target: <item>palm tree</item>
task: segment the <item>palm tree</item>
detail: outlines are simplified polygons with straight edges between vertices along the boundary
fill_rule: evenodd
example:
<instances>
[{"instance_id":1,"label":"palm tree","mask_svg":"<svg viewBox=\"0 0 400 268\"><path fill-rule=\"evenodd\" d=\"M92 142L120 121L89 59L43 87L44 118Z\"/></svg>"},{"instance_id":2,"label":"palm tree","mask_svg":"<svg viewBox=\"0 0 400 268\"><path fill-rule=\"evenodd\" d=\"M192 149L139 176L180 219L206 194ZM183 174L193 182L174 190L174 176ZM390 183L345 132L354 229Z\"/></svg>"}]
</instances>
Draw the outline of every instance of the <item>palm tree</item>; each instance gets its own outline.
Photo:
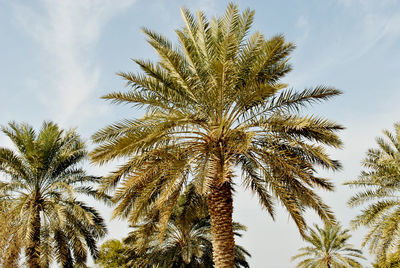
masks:
<instances>
[{"instance_id":1,"label":"palm tree","mask_svg":"<svg viewBox=\"0 0 400 268\"><path fill-rule=\"evenodd\" d=\"M16 215L12 215L9 208L11 205L8 198L0 198L0 221L2 224L0 230L0 267L18 267L18 264L20 256L21 240L17 234L17 228L15 228L15 219Z\"/></svg>"},{"instance_id":2,"label":"palm tree","mask_svg":"<svg viewBox=\"0 0 400 268\"><path fill-rule=\"evenodd\" d=\"M115 239L111 239L104 242L101 246L99 252L98 257L95 262L98 265L103 268L113 268L117 267L124 268L128 267L127 264L130 261L126 253L129 247L119 240Z\"/></svg>"},{"instance_id":3,"label":"palm tree","mask_svg":"<svg viewBox=\"0 0 400 268\"><path fill-rule=\"evenodd\" d=\"M8 220L1 225L12 227L13 233L0 232L2 241L14 241L19 244L18 250L25 249L25 254L28 266L33 268L42 267L48 267L55 260L64 267L68 267L84 265L89 251L93 258L97 256L97 250L96 241L105 235L106 229L103 219L96 210L76 198L76 194L84 194L89 196L96 197L96 192L89 184L98 182L100 178L86 175L84 170L77 165L87 156L85 145L74 130L63 131L55 124L51 122L44 122L38 134L30 125L23 124L9 123L7 127L2 127L2 132L9 136L16 149L0 148L0 172L5 176L5 180L0 182L0 201L7 202L7 209L3 211ZM16 254L11 245L7 248L1 248L8 254Z\"/></svg>"},{"instance_id":4,"label":"palm tree","mask_svg":"<svg viewBox=\"0 0 400 268\"><path fill-rule=\"evenodd\" d=\"M306 225L303 215L305 208L313 208L324 221L331 221L334 215L314 191L314 187L330 190L334 187L327 179L315 176L314 165L336 170L340 167L338 162L331 159L325 151L323 145L340 148L341 142L335 133L343 127L325 119L298 113L303 107L341 94L337 89L322 86L297 92L290 89L281 80L291 69L287 59L294 46L280 35L267 39L260 33L256 32L247 37L253 21L254 11L247 9L241 14L235 4L229 4L224 16L208 20L201 11L197 12L197 18L186 9L182 9L185 28L176 30L180 46L174 47L164 36L143 28L149 43L159 55L159 60L155 63L143 60L135 60L145 74L120 73L132 90L107 94L104 98L116 103L125 103L134 106L147 108L145 115L139 119L125 120L113 124L93 134L93 141L99 145L91 154L92 160L100 165L120 157L127 161L104 180L101 191L107 193L120 186L113 196L117 205L114 216L127 217L134 224L153 202L161 209L165 225L180 193L189 182L195 183L198 192L207 197L211 220L214 261L217 268L234 266L234 243L232 212L233 208L232 195L236 166L242 170L242 183L258 195L261 205L273 216L275 211L274 199L278 199L288 211L303 235Z\"/></svg>"},{"instance_id":5,"label":"palm tree","mask_svg":"<svg viewBox=\"0 0 400 268\"><path fill-rule=\"evenodd\" d=\"M400 227L400 201L399 197L400 185L400 124L395 124L395 133L392 133L387 130L383 131L385 138L380 137L376 139L379 148L374 149L369 149L366 157L363 161L363 165L367 170L362 171L360 176L356 179L344 183L353 187L361 188L361 190L350 199L348 203L351 207L363 206L363 211L352 221L352 225L355 229L361 226L369 227L369 231L364 240L363 246L369 244L369 249L372 254L376 254L378 263L385 263L387 258L394 253L400 250L399 242L400 236L398 231Z\"/></svg>"},{"instance_id":6,"label":"palm tree","mask_svg":"<svg viewBox=\"0 0 400 268\"><path fill-rule=\"evenodd\" d=\"M358 259L364 259L361 250L355 249L352 245L347 243L348 240L351 236L348 229L342 230L340 225L331 225L327 224L323 229L315 225L315 229L310 229L308 234L304 238L306 242L311 245L300 249L301 253L293 257L292 260L302 259L297 265L296 267L303 268L328 268L363 267L358 261Z\"/></svg>"},{"instance_id":7,"label":"palm tree","mask_svg":"<svg viewBox=\"0 0 400 268\"><path fill-rule=\"evenodd\" d=\"M110 267L162 267L166 268L171 267L196 267L200 268L213 267L211 235L210 234L210 223L206 200L194 192L194 187L189 186L183 194L179 198L177 206L174 209L164 233L160 235L157 225L159 216L159 211L154 210L145 215L140 224L132 227L135 228L122 242L114 239L104 242L101 247L96 263L105 268ZM235 267L249 267L246 257L251 255L242 247L235 245ZM245 230L244 226L235 223L234 227L235 235L242 236L238 231Z\"/></svg>"},{"instance_id":8,"label":"palm tree","mask_svg":"<svg viewBox=\"0 0 400 268\"><path fill-rule=\"evenodd\" d=\"M160 235L157 225L159 221L159 211L153 211L141 220L141 224L134 226L134 230L123 241L130 247L127 251L128 257L132 260L128 265L142 267L150 267L157 266L167 268L179 267L184 268L196 267L200 268L213 267L211 234L210 227L210 218L208 212L206 200L195 193L195 187L189 186L184 193L179 198L177 206L175 207L164 232ZM249 267L246 257L251 255L243 248L236 244L234 262L236 268L245 267ZM240 236L242 235L238 232L247 229L242 225L235 223L234 228L235 235Z\"/></svg>"},{"instance_id":9,"label":"palm tree","mask_svg":"<svg viewBox=\"0 0 400 268\"><path fill-rule=\"evenodd\" d=\"M373 266L375 268L399 268L400 266L400 253L399 251L389 255L383 263L382 259L379 263L374 263Z\"/></svg>"}]
</instances>

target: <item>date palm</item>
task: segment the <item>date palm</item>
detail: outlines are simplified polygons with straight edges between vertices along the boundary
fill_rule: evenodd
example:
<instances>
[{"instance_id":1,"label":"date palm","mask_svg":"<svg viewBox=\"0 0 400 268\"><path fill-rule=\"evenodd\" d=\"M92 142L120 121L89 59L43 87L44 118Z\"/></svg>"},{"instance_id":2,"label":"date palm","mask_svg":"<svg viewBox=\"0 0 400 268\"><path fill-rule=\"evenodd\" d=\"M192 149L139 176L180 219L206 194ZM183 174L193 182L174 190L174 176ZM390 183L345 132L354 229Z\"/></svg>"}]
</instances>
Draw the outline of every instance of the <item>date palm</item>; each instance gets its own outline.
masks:
<instances>
[{"instance_id":1,"label":"date palm","mask_svg":"<svg viewBox=\"0 0 400 268\"><path fill-rule=\"evenodd\" d=\"M31 126L25 124L9 123L7 127L2 127L2 131L12 140L15 149L0 148L0 174L4 175L4 180L0 181L0 201L7 203L7 208L3 210L6 221L2 224L6 228L11 228L13 232L0 232L2 240L18 243L18 250L25 249L25 254L28 266L33 268L42 267L47 267L54 261L65 267L84 265L89 251L93 257L97 257L97 250L96 241L105 235L106 229L103 219L95 209L77 199L77 194L82 194L95 197L95 192L90 185L99 181L98 177L88 176L78 165L87 155L85 144L74 130L63 131L53 122L44 122L38 134ZM1 249L7 254L18 254L11 245Z\"/></svg>"},{"instance_id":2,"label":"date palm","mask_svg":"<svg viewBox=\"0 0 400 268\"><path fill-rule=\"evenodd\" d=\"M360 250L356 249L350 244L346 243L351 236L348 229L342 230L340 225L331 225L327 224L323 229L315 225L315 229L310 229L308 234L304 238L309 245L300 249L301 253L293 257L292 260L301 260L296 267L301 268L338 268L363 267L359 262L360 259L364 259Z\"/></svg>"},{"instance_id":3,"label":"date palm","mask_svg":"<svg viewBox=\"0 0 400 268\"><path fill-rule=\"evenodd\" d=\"M15 225L16 221L16 215L11 215L9 207L11 206L10 201L7 197L2 197L0 200L0 220L1 224L0 233L0 267L18 267L18 264L20 256L21 240L18 235L18 230Z\"/></svg>"},{"instance_id":4,"label":"date palm","mask_svg":"<svg viewBox=\"0 0 400 268\"><path fill-rule=\"evenodd\" d=\"M389 255L384 261L380 260L379 263L374 263L373 266L375 268L399 268L400 266L400 253L399 251Z\"/></svg>"},{"instance_id":5,"label":"date palm","mask_svg":"<svg viewBox=\"0 0 400 268\"><path fill-rule=\"evenodd\" d=\"M134 266L145 267L159 266L166 268L179 267L183 268L188 267L195 267L200 268L213 267L212 252L212 245L210 227L210 220L208 212L206 200L195 193L195 187L189 186L184 193L179 198L177 206L174 209L165 230L160 237L159 228L157 228L160 214L157 210L147 214L128 236L124 241L131 248L127 252L133 261L129 264ZM245 258L251 255L242 247L236 245L234 263L237 268L249 266ZM234 227L235 235L242 236L239 232L245 230L245 227L235 222Z\"/></svg>"},{"instance_id":6,"label":"date palm","mask_svg":"<svg viewBox=\"0 0 400 268\"><path fill-rule=\"evenodd\" d=\"M127 265L129 261L134 261L128 257L126 253L128 250L128 246L119 240L115 239L105 241L100 248L98 257L95 262L98 265L103 268L113 268L117 267L122 268L133 267Z\"/></svg>"},{"instance_id":7,"label":"date palm","mask_svg":"<svg viewBox=\"0 0 400 268\"><path fill-rule=\"evenodd\" d=\"M92 160L100 164L122 157L127 161L104 180L101 191L107 193L118 187L114 194L115 216L126 217L134 224L153 202L162 210L162 221L165 225L180 193L190 181L196 185L198 193L207 196L211 222L215 267L234 267L234 243L232 212L233 208L232 195L236 167L242 171L242 183L258 195L261 205L273 216L275 199L279 200L288 211L302 234L306 226L303 216L305 208L313 208L323 220L331 221L334 215L313 190L315 187L330 190L334 187L327 179L316 176L314 166L320 166L334 170L340 167L339 163L331 159L325 151L324 146L341 147L341 142L335 132L343 128L334 122L298 112L304 107L340 94L337 89L321 86L296 92L280 81L292 69L287 60L294 46L279 35L267 39L257 31L248 36L253 20L254 12L248 9L241 13L236 5L229 3L225 15L209 21L201 11L195 16L183 8L184 28L175 30L180 44L176 47L161 35L144 28L149 44L158 52L159 60L154 63L143 60L135 60L144 74L120 73L130 87L130 91L111 93L103 97L115 103L126 103L133 106L146 108L146 114L138 119L127 119L108 126L94 134L93 141L99 145L91 154Z\"/></svg>"},{"instance_id":8,"label":"date palm","mask_svg":"<svg viewBox=\"0 0 400 268\"><path fill-rule=\"evenodd\" d=\"M363 245L369 245L369 249L371 253L376 255L378 263L385 263L388 257L400 250L400 246L398 242L400 238L398 230L400 229L400 124L394 124L395 132L393 133L387 130L383 130L384 138L380 137L376 139L379 148L369 149L363 163L366 170L362 171L358 178L344 183L350 186L360 188L360 191L351 198L348 203L352 207L362 206L363 210L352 222L352 226L356 228L364 226L370 229L364 240Z\"/></svg>"}]
</instances>

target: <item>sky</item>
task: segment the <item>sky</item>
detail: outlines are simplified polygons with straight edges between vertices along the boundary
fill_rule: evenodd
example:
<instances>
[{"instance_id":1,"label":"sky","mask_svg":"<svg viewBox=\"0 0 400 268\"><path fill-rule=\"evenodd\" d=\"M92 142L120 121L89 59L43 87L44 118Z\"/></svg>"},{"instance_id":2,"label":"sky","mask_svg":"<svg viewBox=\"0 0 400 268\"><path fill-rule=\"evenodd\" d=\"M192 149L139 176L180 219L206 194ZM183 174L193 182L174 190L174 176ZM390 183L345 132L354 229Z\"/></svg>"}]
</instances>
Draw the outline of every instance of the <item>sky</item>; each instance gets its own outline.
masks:
<instances>
[{"instance_id":1,"label":"sky","mask_svg":"<svg viewBox=\"0 0 400 268\"><path fill-rule=\"evenodd\" d=\"M194 11L201 9L210 17L223 14L228 1L194 0L145 1L141 0L0 0L0 124L4 125L11 121L26 122L38 128L44 120L51 120L66 128L76 127L91 149L90 137L95 131L113 122L126 118L138 118L143 112L129 107L112 105L100 99L103 94L125 89L125 82L115 74L120 71L139 71L131 59L156 59L156 54L146 42L140 27L147 27L176 41L174 30L184 25L178 8L184 6ZM343 91L344 95L315 106L307 112L326 117L347 127L340 135L344 143L344 150L331 150L332 156L342 162L344 169L335 173L320 172L322 176L327 176L335 183L336 191L332 193L320 192L321 196L333 209L339 221L346 227L359 210L350 208L345 204L354 191L341 183L356 178L362 169L361 162L367 149L375 146L375 137L380 135L383 129L393 129L393 123L400 121L400 1L394 0L305 0L257 1L236 1L242 11L248 7L256 11L253 30L257 30L268 36L283 34L297 46L291 57L293 71L283 80L297 90L322 85L333 86ZM260 207L257 200L250 193L239 187L234 198L234 220L246 225L248 230L237 242L252 253L250 267L290 268L296 265L289 260L304 244L293 222L282 208L274 222ZM109 225L109 238L121 238L128 233L126 221L112 220ZM112 170L112 165L99 167L87 165L88 172L103 175ZM359 248L366 230L353 231L352 243ZM97 202L96 206L108 222L112 210ZM313 213L308 213L308 224L321 223ZM0 134L0 147L10 146L10 141ZM369 260L364 263L369 263L373 258L366 254Z\"/></svg>"}]
</instances>

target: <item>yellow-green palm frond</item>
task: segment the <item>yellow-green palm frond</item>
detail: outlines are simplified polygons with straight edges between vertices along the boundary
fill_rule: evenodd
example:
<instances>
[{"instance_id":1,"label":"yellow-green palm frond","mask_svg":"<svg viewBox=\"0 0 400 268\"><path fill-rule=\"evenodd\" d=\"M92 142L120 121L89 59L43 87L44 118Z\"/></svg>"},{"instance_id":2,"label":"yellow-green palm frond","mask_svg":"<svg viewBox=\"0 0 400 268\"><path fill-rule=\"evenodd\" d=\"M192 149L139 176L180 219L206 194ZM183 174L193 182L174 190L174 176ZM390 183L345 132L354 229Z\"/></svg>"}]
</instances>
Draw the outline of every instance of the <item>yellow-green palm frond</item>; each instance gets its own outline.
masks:
<instances>
[{"instance_id":1,"label":"yellow-green palm frond","mask_svg":"<svg viewBox=\"0 0 400 268\"><path fill-rule=\"evenodd\" d=\"M2 227L0 230L0 265L3 267L17 267L19 262L21 253L22 241L21 237L18 232L18 228L21 223L17 216L13 212L9 198L3 195L0 199L0 222L2 223Z\"/></svg>"},{"instance_id":2,"label":"yellow-green palm frond","mask_svg":"<svg viewBox=\"0 0 400 268\"><path fill-rule=\"evenodd\" d=\"M79 165L87 156L85 145L75 130L62 130L55 124L51 122L45 122L37 133L30 125L11 122L7 127L1 129L12 141L17 149L0 148L0 172L4 176L4 180L0 181L0 202L7 202L7 216L6 225L13 228L12 232L0 232L0 241L10 241L8 247L1 247L4 252L1 261L6 264L12 261L11 256L16 256L18 263L21 251L24 250L28 265L48 267L51 263L56 262L62 265L85 265L88 255L97 256L97 241L106 234L106 227L102 218L96 210L77 199L81 195L98 198L97 191L92 187L100 181L100 177L88 176ZM107 200L107 195L102 197Z\"/></svg>"},{"instance_id":3,"label":"yellow-green palm frond","mask_svg":"<svg viewBox=\"0 0 400 268\"><path fill-rule=\"evenodd\" d=\"M365 169L357 179L345 182L344 184L362 189L348 201L349 206L354 207L363 206L362 212L353 219L352 224L355 229L361 226L369 227L369 231L364 240L364 245L368 245L370 252L375 255L379 263L385 263L389 256L397 251L400 226L399 224L400 214L399 190L400 188L400 167L399 163L400 151L400 124L394 124L395 131L392 133L386 130L383 131L384 137L380 137L376 139L378 147L367 151L367 155L363 162Z\"/></svg>"},{"instance_id":4,"label":"yellow-green palm frond","mask_svg":"<svg viewBox=\"0 0 400 268\"><path fill-rule=\"evenodd\" d=\"M197 193L194 185L189 185L186 189L179 197L174 207L165 229L161 238L159 231L159 225L162 217L160 209L154 208L140 219L139 224L132 226L133 230L129 234L123 241L127 248L122 255L131 260L127 263L133 266L137 265L143 267L152 267L152 265L159 265L163 267L209 267L213 266L212 255L212 247L210 229L210 221L208 212L206 199ZM246 258L251 255L242 247L236 245L235 252L235 267L249 267ZM240 232L246 230L246 226L236 223L234 225L235 235L241 236Z\"/></svg>"},{"instance_id":5,"label":"yellow-green palm frond","mask_svg":"<svg viewBox=\"0 0 400 268\"><path fill-rule=\"evenodd\" d=\"M309 246L298 249L301 253L293 257L292 256L292 261L299 261L296 267L302 268L319 267L362 267L360 260L365 259L362 255L361 250L355 249L352 244L348 244L348 240L351 236L348 229L342 230L341 226L337 224L336 225L326 224L323 229L316 225L315 224L314 229L309 229L308 233L303 237Z\"/></svg>"}]
</instances>

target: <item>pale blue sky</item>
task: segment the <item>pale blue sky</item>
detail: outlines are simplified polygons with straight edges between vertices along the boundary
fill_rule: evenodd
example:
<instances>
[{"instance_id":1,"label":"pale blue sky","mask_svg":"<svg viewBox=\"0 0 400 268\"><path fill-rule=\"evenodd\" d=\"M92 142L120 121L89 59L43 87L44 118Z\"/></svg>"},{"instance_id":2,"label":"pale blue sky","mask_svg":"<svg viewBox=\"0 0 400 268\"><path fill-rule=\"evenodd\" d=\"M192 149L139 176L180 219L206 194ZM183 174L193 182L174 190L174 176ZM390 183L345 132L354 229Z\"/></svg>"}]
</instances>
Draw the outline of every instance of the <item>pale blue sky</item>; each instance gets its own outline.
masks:
<instances>
[{"instance_id":1,"label":"pale blue sky","mask_svg":"<svg viewBox=\"0 0 400 268\"><path fill-rule=\"evenodd\" d=\"M98 98L103 94L124 88L124 82L114 74L119 71L136 71L137 67L128 59L133 58L153 59L156 55L146 43L139 27L146 26L175 40L174 29L183 25L178 7L185 6L193 10L202 9L210 16L221 14L228 1L203 0L199 1L83 0L48 0L44 1L0 0L0 97L1 101L0 124L4 125L11 120L27 122L37 127L45 120L52 120L64 127L76 127L86 140L98 129L119 119L139 116L140 112L127 107L111 105ZM320 193L334 209L339 220L346 226L357 211L345 205L352 192L341 184L344 180L356 177L360 170L360 162L367 148L374 146L374 138L385 128L391 129L393 123L400 120L400 74L400 0L313 0L259 1L237 1L241 9L249 7L256 10L254 30L258 30L268 36L281 32L297 45L291 61L295 70L284 80L297 89L323 84L337 87L343 91L344 95L329 102L317 105L312 109L316 114L323 115L342 124L347 128L341 135L345 143L344 150L331 153L345 165L343 171L328 175L337 186L336 193ZM247 225L248 230L238 242L247 248L253 256L250 261L251 267L289 268L295 266L289 260L303 244L297 232L294 224L282 209L274 223L259 207L256 200L239 188L235 200L235 220ZM122 237L127 231L125 223L114 221L110 224L110 237ZM354 232L353 243L359 247L364 231ZM102 174L111 167L88 167L92 173ZM97 205L105 217L109 217L110 209ZM0 146L8 146L10 142L0 135ZM315 215L310 214L310 223L317 222Z\"/></svg>"}]
</instances>

